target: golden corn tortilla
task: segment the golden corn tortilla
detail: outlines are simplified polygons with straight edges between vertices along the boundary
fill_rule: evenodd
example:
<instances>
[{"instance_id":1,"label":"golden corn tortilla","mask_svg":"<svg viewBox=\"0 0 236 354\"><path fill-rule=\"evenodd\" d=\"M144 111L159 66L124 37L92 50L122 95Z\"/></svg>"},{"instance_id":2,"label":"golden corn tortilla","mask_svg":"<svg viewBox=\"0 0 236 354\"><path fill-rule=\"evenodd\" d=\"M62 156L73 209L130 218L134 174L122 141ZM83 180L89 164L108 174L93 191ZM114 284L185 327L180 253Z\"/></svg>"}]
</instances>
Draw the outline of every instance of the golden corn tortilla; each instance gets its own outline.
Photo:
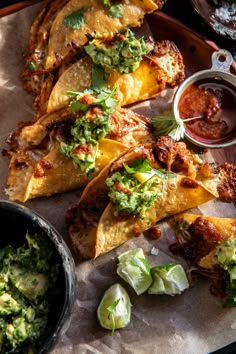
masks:
<instances>
[{"instance_id":1,"label":"golden corn tortilla","mask_svg":"<svg viewBox=\"0 0 236 354\"><path fill-rule=\"evenodd\" d=\"M85 187L77 205L67 211L66 217L68 229L68 235L75 253L81 259L92 259L95 257L96 229L99 219L109 200L105 183L110 165L109 164Z\"/></svg>"},{"instance_id":2,"label":"golden corn tortilla","mask_svg":"<svg viewBox=\"0 0 236 354\"><path fill-rule=\"evenodd\" d=\"M225 218L209 216L184 213L182 213L174 217L175 222L179 220L187 222L188 224L192 224L199 216L213 224L217 230L221 235L223 239L228 239L233 236L234 237L236 237L236 218ZM209 254L201 258L199 262L199 266L206 269L213 269L215 265L219 263L215 255L216 250L212 250ZM169 224L172 225L172 223Z\"/></svg>"},{"instance_id":3,"label":"golden corn tortilla","mask_svg":"<svg viewBox=\"0 0 236 354\"><path fill-rule=\"evenodd\" d=\"M57 82L53 88L48 100L47 109L48 113L52 112L66 106L71 98L67 94L68 91L85 92L83 91L91 86L92 72L92 60L87 56L77 61L77 62L72 65L62 74Z\"/></svg>"},{"instance_id":4,"label":"golden corn tortilla","mask_svg":"<svg viewBox=\"0 0 236 354\"><path fill-rule=\"evenodd\" d=\"M186 177L184 176L177 175L176 178L171 178L164 181L165 185L163 195L155 200L154 204L146 211L146 214L144 219L132 216L127 218L115 217L114 214L115 210L113 205L110 202L101 217L97 229L95 252L95 257L108 252L133 237L138 235L152 226L159 221L167 217L197 206L213 199L217 196L204 187L204 182L199 182L198 186L194 188L186 188L181 185L181 180ZM163 188L160 185L156 188Z\"/></svg>"},{"instance_id":5,"label":"golden corn tortilla","mask_svg":"<svg viewBox=\"0 0 236 354\"><path fill-rule=\"evenodd\" d=\"M110 89L116 88L116 97L120 107L156 97L161 92L165 89L167 85L175 86L183 80L184 76L184 67L181 54L173 42L169 41L156 42L155 46L156 50L150 56L144 57L139 66L134 72L126 74L121 74L114 70L104 68L107 74L106 87ZM82 92L91 86L92 80L92 67L93 63L90 57L86 56L79 60L68 68L61 76L53 88L48 101L47 108L47 112L52 112L66 106L71 98L67 94L68 91Z\"/></svg>"},{"instance_id":6,"label":"golden corn tortilla","mask_svg":"<svg viewBox=\"0 0 236 354\"><path fill-rule=\"evenodd\" d=\"M82 46L87 42L86 34L96 31L105 32L115 32L127 26L134 27L140 26L146 13L150 13L162 7L164 1L140 0L127 0L121 1L123 16L120 18L113 18L109 16L109 10L104 7L101 0L70 0L57 15L52 24L49 37L48 50L46 61L46 69L51 68L56 62L56 55L63 57L69 52L67 45L73 42ZM65 17L83 8L87 8L83 15L84 19L84 25L78 29L74 29L70 27L66 27L64 23Z\"/></svg>"},{"instance_id":7,"label":"golden corn tortilla","mask_svg":"<svg viewBox=\"0 0 236 354\"><path fill-rule=\"evenodd\" d=\"M34 167L30 166L22 169L20 174L19 172L11 175L10 178L14 177L22 180L25 184L25 186L21 185L22 188L18 191L13 192L14 185L18 185L13 180L9 179L8 182L13 186L10 191L10 199L18 200L24 202L30 199L44 196L48 196L82 187L88 182L88 178L73 161L72 159L62 155L58 150L58 146L56 143L48 154L41 159ZM123 151L127 150L127 146L117 141L106 139L101 139L99 142L100 155L96 161L96 170L93 175L94 177L115 157L120 155ZM48 166L43 171L42 175L37 177L40 173L42 166ZM39 170L39 174L35 172Z\"/></svg>"},{"instance_id":8,"label":"golden corn tortilla","mask_svg":"<svg viewBox=\"0 0 236 354\"><path fill-rule=\"evenodd\" d=\"M7 182L8 186L6 190L10 200L17 200L25 202L26 200L43 196L47 196L85 186L89 181L72 159L61 154L58 149L61 140L60 133L55 132L51 126L61 126L68 121L69 125L71 119L75 119L67 109L63 109L43 116L35 122L31 122L17 131L14 139L14 143L10 152L9 174ZM100 156L96 161L96 172L90 177L95 177L100 171L104 167L115 157L119 156L123 151L135 146L143 141L152 142L153 138L151 127L149 119L128 109L120 108L114 111L110 117L112 129L100 143Z\"/></svg>"}]
</instances>

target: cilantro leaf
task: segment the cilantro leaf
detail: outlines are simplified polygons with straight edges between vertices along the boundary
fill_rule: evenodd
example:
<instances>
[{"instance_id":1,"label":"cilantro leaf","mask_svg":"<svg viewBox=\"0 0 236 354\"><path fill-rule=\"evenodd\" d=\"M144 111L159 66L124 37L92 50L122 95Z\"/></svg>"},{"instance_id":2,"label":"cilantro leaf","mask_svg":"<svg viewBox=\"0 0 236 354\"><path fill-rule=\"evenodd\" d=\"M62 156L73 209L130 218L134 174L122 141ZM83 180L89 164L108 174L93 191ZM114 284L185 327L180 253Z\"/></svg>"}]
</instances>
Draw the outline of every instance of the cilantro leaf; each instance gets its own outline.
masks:
<instances>
[{"instance_id":1,"label":"cilantro leaf","mask_svg":"<svg viewBox=\"0 0 236 354\"><path fill-rule=\"evenodd\" d=\"M141 158L137 158L139 159L134 160L130 166L129 166L126 164L124 164L124 167L127 172L127 173L132 174L137 173L135 172L140 172L147 173L152 171L152 169L150 165L150 163L147 159Z\"/></svg>"},{"instance_id":2,"label":"cilantro leaf","mask_svg":"<svg viewBox=\"0 0 236 354\"><path fill-rule=\"evenodd\" d=\"M89 105L81 103L81 102L75 99L76 100L72 100L69 105L69 109L74 113L78 111L82 111L84 112L88 110L89 106Z\"/></svg>"},{"instance_id":3,"label":"cilantro leaf","mask_svg":"<svg viewBox=\"0 0 236 354\"><path fill-rule=\"evenodd\" d=\"M67 27L72 28L75 30L80 28L84 26L85 22L84 21L84 16L83 16L85 11L87 11L87 8L83 7L77 11L74 12L64 18L64 25Z\"/></svg>"},{"instance_id":4,"label":"cilantro leaf","mask_svg":"<svg viewBox=\"0 0 236 354\"><path fill-rule=\"evenodd\" d=\"M122 18L123 16L123 7L120 3L119 5L114 5L110 7L109 12L109 16L113 18Z\"/></svg>"},{"instance_id":5,"label":"cilantro leaf","mask_svg":"<svg viewBox=\"0 0 236 354\"><path fill-rule=\"evenodd\" d=\"M91 87L96 90L100 90L104 88L105 87L106 79L106 74L103 68L100 66L93 64L92 69L92 83Z\"/></svg>"},{"instance_id":6,"label":"cilantro leaf","mask_svg":"<svg viewBox=\"0 0 236 354\"><path fill-rule=\"evenodd\" d=\"M173 178L177 177L176 176L176 174L170 171L169 171L162 169L156 169L151 167L149 160L143 158L139 158L135 160L134 160L130 166L126 165L128 164L123 164L124 167L127 173L131 174L135 174L137 172L148 173L155 172L156 175L162 179Z\"/></svg>"},{"instance_id":7,"label":"cilantro leaf","mask_svg":"<svg viewBox=\"0 0 236 354\"><path fill-rule=\"evenodd\" d=\"M97 106L101 107L104 112L112 114L118 102L113 96L114 96L116 92L116 88L115 87L111 90L104 87L100 89L96 88L92 89L88 89L82 92L68 91L67 94L69 96L75 96L74 100L70 101L69 107L72 112L76 112L80 110L82 111L86 111L92 106ZM93 103L89 104L85 104L81 102L81 98L88 94L93 95L95 99L94 99Z\"/></svg>"},{"instance_id":8,"label":"cilantro leaf","mask_svg":"<svg viewBox=\"0 0 236 354\"><path fill-rule=\"evenodd\" d=\"M183 120L181 119L176 119L173 113L173 111L164 111L163 115L155 117L151 119L151 123L154 128L154 135L157 139L161 136L168 135L172 137L173 139L177 141L184 137L185 130L185 126Z\"/></svg>"}]
</instances>

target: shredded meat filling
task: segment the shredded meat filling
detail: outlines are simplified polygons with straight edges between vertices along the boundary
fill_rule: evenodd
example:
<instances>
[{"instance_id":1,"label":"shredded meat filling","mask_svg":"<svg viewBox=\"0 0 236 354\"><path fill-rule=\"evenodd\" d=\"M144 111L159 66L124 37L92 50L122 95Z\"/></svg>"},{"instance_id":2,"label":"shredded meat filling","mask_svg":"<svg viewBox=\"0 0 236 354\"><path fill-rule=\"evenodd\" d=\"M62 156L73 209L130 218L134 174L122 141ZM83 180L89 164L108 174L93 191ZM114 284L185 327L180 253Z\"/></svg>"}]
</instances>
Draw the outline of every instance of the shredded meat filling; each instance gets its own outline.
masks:
<instances>
[{"instance_id":1,"label":"shredded meat filling","mask_svg":"<svg viewBox=\"0 0 236 354\"><path fill-rule=\"evenodd\" d=\"M201 258L205 256L211 252L224 238L212 223L202 217L198 217L194 222L185 229L186 234L190 235L188 239L182 240L181 239L179 234L177 238L179 240L174 244L170 246L171 251L176 254L180 254L182 256L193 265L197 265Z\"/></svg>"},{"instance_id":2,"label":"shredded meat filling","mask_svg":"<svg viewBox=\"0 0 236 354\"><path fill-rule=\"evenodd\" d=\"M172 170L174 172L180 172L188 174L190 166L190 162L191 152L187 148L185 143L181 142L175 142L171 137L167 136L161 136L154 148L154 154L158 160L164 164L168 170Z\"/></svg>"}]
</instances>

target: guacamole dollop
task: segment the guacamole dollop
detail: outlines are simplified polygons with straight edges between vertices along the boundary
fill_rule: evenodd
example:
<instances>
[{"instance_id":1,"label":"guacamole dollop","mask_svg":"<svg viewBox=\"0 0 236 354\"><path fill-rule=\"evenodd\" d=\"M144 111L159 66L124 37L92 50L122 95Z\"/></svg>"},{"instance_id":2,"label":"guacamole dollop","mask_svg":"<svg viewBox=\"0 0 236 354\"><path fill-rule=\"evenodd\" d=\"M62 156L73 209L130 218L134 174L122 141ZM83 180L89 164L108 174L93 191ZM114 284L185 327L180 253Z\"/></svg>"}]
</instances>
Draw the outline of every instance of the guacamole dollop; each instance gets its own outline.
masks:
<instances>
[{"instance_id":1,"label":"guacamole dollop","mask_svg":"<svg viewBox=\"0 0 236 354\"><path fill-rule=\"evenodd\" d=\"M226 290L227 296L229 297L225 300L224 305L230 307L236 307L236 238L232 237L232 238L226 240L221 243L217 248L216 253L216 257L218 260L220 264L229 274L229 284Z\"/></svg>"},{"instance_id":2,"label":"guacamole dollop","mask_svg":"<svg viewBox=\"0 0 236 354\"><path fill-rule=\"evenodd\" d=\"M54 252L47 239L40 235L31 236L27 233L26 238L27 244L17 248L11 246L7 246L0 250L0 353L4 354L9 353L38 353L38 347L46 334L50 304L50 296L52 296L52 290L57 279L60 268L59 264L55 263Z\"/></svg>"},{"instance_id":3,"label":"guacamole dollop","mask_svg":"<svg viewBox=\"0 0 236 354\"><path fill-rule=\"evenodd\" d=\"M118 72L121 74L125 74L133 72L138 68L143 57L147 54L153 49L153 45L149 42L146 43L143 38L136 38L134 34L130 29L126 29L125 31L116 33L102 33L97 32L94 37L85 48L86 53L90 56L94 63L98 65L109 68Z\"/></svg>"},{"instance_id":4,"label":"guacamole dollop","mask_svg":"<svg viewBox=\"0 0 236 354\"><path fill-rule=\"evenodd\" d=\"M115 18L122 18L123 16L123 5L121 4L112 4L113 1L107 0L102 0L104 7L108 9L108 13L110 17Z\"/></svg>"},{"instance_id":5,"label":"guacamole dollop","mask_svg":"<svg viewBox=\"0 0 236 354\"><path fill-rule=\"evenodd\" d=\"M139 158L131 162L130 166L124 164L124 170L116 172L110 177L106 179L106 184L109 189L108 195L115 206L116 213L122 215L137 215L141 218L145 218L145 211L154 203L155 199L163 195L164 187L163 180L170 177L170 178L175 176L175 174L159 169L153 169L147 159Z\"/></svg>"},{"instance_id":6,"label":"guacamole dollop","mask_svg":"<svg viewBox=\"0 0 236 354\"><path fill-rule=\"evenodd\" d=\"M71 136L70 140L61 142L59 150L62 154L73 159L76 164L80 167L81 171L85 173L89 176L94 172L96 160L100 154L98 141L109 133L111 129L110 117L114 110L117 102L113 97L115 93L115 89L111 90L104 88L100 90L87 90L83 93L71 92L70 94L75 97L70 104L70 109L74 112L80 112L80 116L75 121L71 129Z\"/></svg>"}]
</instances>

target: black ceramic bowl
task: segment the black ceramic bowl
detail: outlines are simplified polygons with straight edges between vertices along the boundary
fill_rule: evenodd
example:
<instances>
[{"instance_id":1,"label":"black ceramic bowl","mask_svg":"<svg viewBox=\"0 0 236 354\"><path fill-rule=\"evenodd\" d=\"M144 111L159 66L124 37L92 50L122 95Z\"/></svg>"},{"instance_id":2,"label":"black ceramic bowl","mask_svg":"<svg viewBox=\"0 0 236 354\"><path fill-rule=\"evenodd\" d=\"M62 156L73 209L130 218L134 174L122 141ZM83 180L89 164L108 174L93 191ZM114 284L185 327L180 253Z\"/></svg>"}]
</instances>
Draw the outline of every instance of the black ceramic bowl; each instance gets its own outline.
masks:
<instances>
[{"instance_id":1,"label":"black ceramic bowl","mask_svg":"<svg viewBox=\"0 0 236 354\"><path fill-rule=\"evenodd\" d=\"M60 336L63 334L68 327L75 298L75 266L73 258L70 251L62 238L50 223L49 223L42 217L35 212L19 204L7 201L0 200L0 213L1 227L0 250L7 245L12 245L15 249L25 243L25 237L27 230L30 235L38 234L43 235L49 238L53 249L55 249L55 262L60 264L61 270L60 268L59 276L55 285L56 290L56 295L51 303L47 327L47 336L38 349L37 354L45 354L50 352L55 345Z\"/></svg>"}]
</instances>

